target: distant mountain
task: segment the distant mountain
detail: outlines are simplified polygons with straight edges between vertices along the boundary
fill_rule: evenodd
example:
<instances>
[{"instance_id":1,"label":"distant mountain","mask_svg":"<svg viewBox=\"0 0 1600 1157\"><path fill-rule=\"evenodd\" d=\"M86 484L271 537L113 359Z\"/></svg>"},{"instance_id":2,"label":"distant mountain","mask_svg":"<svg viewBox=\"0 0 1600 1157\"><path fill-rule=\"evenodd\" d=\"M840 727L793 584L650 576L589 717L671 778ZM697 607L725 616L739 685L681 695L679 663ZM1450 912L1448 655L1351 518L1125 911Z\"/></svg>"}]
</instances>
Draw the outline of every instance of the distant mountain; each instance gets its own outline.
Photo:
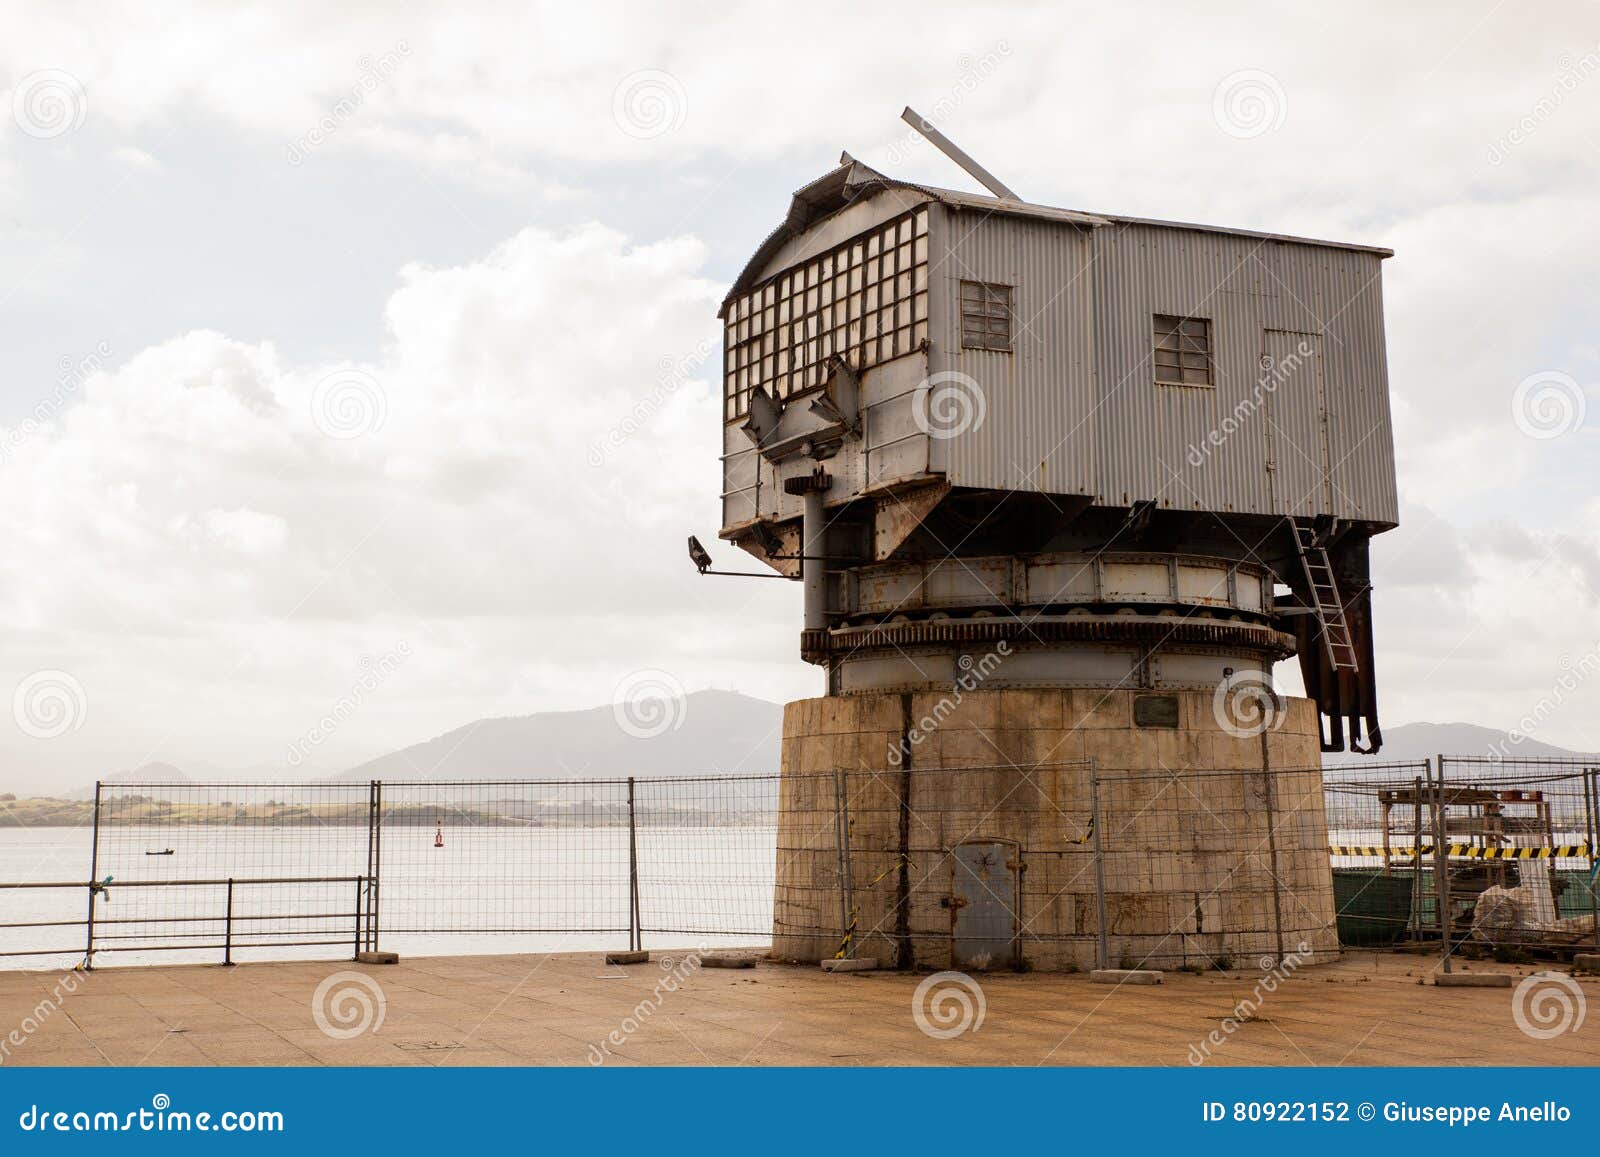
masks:
<instances>
[{"instance_id":1,"label":"distant mountain","mask_svg":"<svg viewBox=\"0 0 1600 1157\"><path fill-rule=\"evenodd\" d=\"M129 770L104 776L101 782L108 783L130 782L171 784L192 782L191 777L173 764L159 761L153 761Z\"/></svg>"},{"instance_id":2,"label":"distant mountain","mask_svg":"<svg viewBox=\"0 0 1600 1157\"><path fill-rule=\"evenodd\" d=\"M354 767L332 778L343 781L490 778L574 779L666 776L775 771L780 764L782 706L732 692L707 690L675 702L657 701L641 705L634 730L661 732L637 737L625 729L611 707L481 720ZM1467 723L1412 723L1386 730L1382 750L1372 758L1345 753L1325 757L1327 767L1358 767L1365 764L1419 760L1443 754L1490 756L1498 743L1510 757L1578 757L1577 753L1529 738L1513 745L1506 732Z\"/></svg>"},{"instance_id":3,"label":"distant mountain","mask_svg":"<svg viewBox=\"0 0 1600 1157\"><path fill-rule=\"evenodd\" d=\"M590 709L481 720L356 766L331 778L341 781L494 778L590 779L629 776L681 776L738 772L774 772L780 765L782 706L733 692L706 690L675 700L653 700L631 705L636 709L621 714L610 705Z\"/></svg>"},{"instance_id":4,"label":"distant mountain","mask_svg":"<svg viewBox=\"0 0 1600 1157\"><path fill-rule=\"evenodd\" d=\"M157 783L168 785L193 783L194 779L176 766L166 762L152 761L131 769L103 775L100 781L103 785L111 786L126 783L150 784ZM58 798L71 799L94 799L95 786L91 783L63 793L54 793Z\"/></svg>"},{"instance_id":5,"label":"distant mountain","mask_svg":"<svg viewBox=\"0 0 1600 1157\"><path fill-rule=\"evenodd\" d=\"M1382 749L1375 755L1368 757L1346 753L1327 757L1324 762L1327 767L1344 767L1381 762L1421 760L1439 755L1485 756L1501 754L1511 759L1522 757L1583 757L1586 753L1575 752L1529 738L1513 744L1507 732L1468 723L1448 723L1442 724L1418 722L1385 729Z\"/></svg>"},{"instance_id":6,"label":"distant mountain","mask_svg":"<svg viewBox=\"0 0 1600 1157\"><path fill-rule=\"evenodd\" d=\"M634 712L631 735L610 706L482 720L362 763L330 778L339 781L504 778L570 779L705 775L735 772L773 772L780 766L782 706L733 692L707 690L676 701L649 701ZM1324 757L1328 769L1427 759L1439 754L1491 755L1499 743L1509 757L1591 758L1532 738L1513 744L1504 731L1467 723L1413 723L1386 729L1382 752L1370 757L1344 753ZM193 775L170 763L154 762L101 777L104 784L227 782L249 777L242 769L220 773L203 768ZM17 780L0 783L0 790L76 800L93 798L92 783L67 791ZM264 793L240 786L230 798L249 803ZM270 783L282 777L274 767L253 777Z\"/></svg>"}]
</instances>

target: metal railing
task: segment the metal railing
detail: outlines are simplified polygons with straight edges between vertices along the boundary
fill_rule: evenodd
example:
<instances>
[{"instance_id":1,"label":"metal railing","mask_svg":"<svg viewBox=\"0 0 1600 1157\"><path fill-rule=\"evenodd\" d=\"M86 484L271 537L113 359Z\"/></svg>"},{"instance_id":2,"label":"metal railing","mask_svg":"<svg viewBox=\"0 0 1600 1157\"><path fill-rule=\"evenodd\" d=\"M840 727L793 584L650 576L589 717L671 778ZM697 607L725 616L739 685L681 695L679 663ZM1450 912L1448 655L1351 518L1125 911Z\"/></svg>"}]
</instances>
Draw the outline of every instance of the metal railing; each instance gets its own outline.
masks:
<instances>
[{"instance_id":1,"label":"metal railing","mask_svg":"<svg viewBox=\"0 0 1600 1157\"><path fill-rule=\"evenodd\" d=\"M224 964L233 964L236 925L244 925L237 940L242 948L350 945L354 954L361 951L369 914L367 907L368 876L307 876L244 878L105 881L40 881L0 882L0 891L64 889L86 891L89 898L86 916L75 919L0 923L0 928L83 928L83 960L90 965L97 947L131 940L137 951L176 951L222 949ZM104 931L151 924L151 916L116 917L97 913L96 900L109 901L113 889L152 889L214 888L222 890L222 911L217 914L162 915L159 920L168 930L158 934L136 931ZM235 906L236 891L255 886L353 884L353 900L349 911L238 913ZM281 939L297 933L282 930L282 925L326 922L341 920L350 932L333 939L331 931L302 931L297 939ZM0 950L2 957L61 955L65 949ZM249 926L270 922L278 926L261 934L249 931ZM184 926L205 925L189 933Z\"/></svg>"},{"instance_id":2,"label":"metal railing","mask_svg":"<svg viewBox=\"0 0 1600 1157\"><path fill-rule=\"evenodd\" d=\"M779 954L876 955L888 961L981 957L1191 966L1290 949L1330 908L1306 891L1331 885L1338 943L1351 948L1435 942L1443 969L1464 954L1506 955L1600 945L1596 844L1600 828L1600 769L1587 760L1441 758L1317 769L1097 772L1089 761L1018 767L839 769L814 773L572 780L98 785L88 822L86 879L0 883L0 958L76 957L88 965L152 952L231 961L283 949L377 950L384 939L498 934L641 949L647 938L772 944ZM1000 863L1016 951L954 918L981 856ZM1171 905L1166 926L1150 926L1152 896Z\"/></svg>"}]
</instances>

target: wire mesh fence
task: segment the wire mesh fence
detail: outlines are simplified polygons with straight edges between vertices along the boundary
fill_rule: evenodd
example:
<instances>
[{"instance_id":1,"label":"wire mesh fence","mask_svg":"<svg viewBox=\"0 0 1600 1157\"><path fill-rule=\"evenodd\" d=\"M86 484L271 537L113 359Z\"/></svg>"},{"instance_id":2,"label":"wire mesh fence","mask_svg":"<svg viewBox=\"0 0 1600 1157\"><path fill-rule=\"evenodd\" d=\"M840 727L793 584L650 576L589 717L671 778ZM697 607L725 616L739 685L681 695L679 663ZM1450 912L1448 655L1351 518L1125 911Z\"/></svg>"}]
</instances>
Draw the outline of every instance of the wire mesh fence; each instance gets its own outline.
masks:
<instances>
[{"instance_id":1,"label":"wire mesh fence","mask_svg":"<svg viewBox=\"0 0 1600 1157\"><path fill-rule=\"evenodd\" d=\"M1321 769L1098 772L1089 760L1020 767L1012 764L936 769L891 769L784 777L778 848L778 875L773 917L774 952L788 958L867 957L912 966L963 968L1226 967L1235 959L1328 958L1338 950Z\"/></svg>"},{"instance_id":2,"label":"wire mesh fence","mask_svg":"<svg viewBox=\"0 0 1600 1157\"><path fill-rule=\"evenodd\" d=\"M1494 758L1440 757L1437 777L1442 853L1435 858L1441 881L1440 902L1445 915L1447 953L1478 949L1513 957L1534 949L1586 946L1600 948L1600 905L1596 901L1597 790L1600 774L1593 761L1505 756Z\"/></svg>"},{"instance_id":3,"label":"wire mesh fence","mask_svg":"<svg viewBox=\"0 0 1600 1157\"><path fill-rule=\"evenodd\" d=\"M782 958L872 957L889 964L966 968L1115 966L1216 967L1239 961L1436 941L1446 968L1455 956L1600 947L1596 838L1600 772L1583 761L1451 758L1330 768L1097 772L1093 762L636 779L402 782L338 784L109 784L99 787L72 870L73 841L57 833L38 842L40 875L0 883L0 959L72 956L99 964L345 955L382 945L417 952L607 949L669 943L767 945Z\"/></svg>"},{"instance_id":4,"label":"wire mesh fence","mask_svg":"<svg viewBox=\"0 0 1600 1157\"><path fill-rule=\"evenodd\" d=\"M1433 771L1427 761L1334 768L1326 773L1324 788L1331 870L1340 943L1348 947L1392 947L1404 941L1439 934L1433 855L1434 844Z\"/></svg>"},{"instance_id":5,"label":"wire mesh fence","mask_svg":"<svg viewBox=\"0 0 1600 1157\"><path fill-rule=\"evenodd\" d=\"M765 942L771 935L779 788L778 775L635 780L636 845L635 849L639 934L694 936L701 942Z\"/></svg>"},{"instance_id":6,"label":"wire mesh fence","mask_svg":"<svg viewBox=\"0 0 1600 1157\"><path fill-rule=\"evenodd\" d=\"M101 785L96 797L85 949L107 953L205 953L226 958L253 948L304 949L353 948L365 898L368 786L363 784L233 784L223 788L185 783Z\"/></svg>"},{"instance_id":7,"label":"wire mesh fence","mask_svg":"<svg viewBox=\"0 0 1600 1157\"><path fill-rule=\"evenodd\" d=\"M804 790L786 794L783 819L790 833L779 845L780 886L774 917L774 949L781 955L872 957L906 967L927 961L955 967L1057 966L1083 958L1097 940L1092 766L1085 760L1020 767L1007 764L964 768L851 771L809 778Z\"/></svg>"},{"instance_id":8,"label":"wire mesh fence","mask_svg":"<svg viewBox=\"0 0 1600 1157\"><path fill-rule=\"evenodd\" d=\"M1319 767L1127 773L1101 778L1102 852L1107 929L1111 942L1107 963L1128 967L1227 969L1243 962L1328 959L1337 951L1323 784Z\"/></svg>"},{"instance_id":9,"label":"wire mesh fence","mask_svg":"<svg viewBox=\"0 0 1600 1157\"><path fill-rule=\"evenodd\" d=\"M626 781L481 781L393 782L377 784L379 818L375 859L380 889L375 914L374 942L381 933L501 933L626 934L629 929L629 807Z\"/></svg>"}]
</instances>

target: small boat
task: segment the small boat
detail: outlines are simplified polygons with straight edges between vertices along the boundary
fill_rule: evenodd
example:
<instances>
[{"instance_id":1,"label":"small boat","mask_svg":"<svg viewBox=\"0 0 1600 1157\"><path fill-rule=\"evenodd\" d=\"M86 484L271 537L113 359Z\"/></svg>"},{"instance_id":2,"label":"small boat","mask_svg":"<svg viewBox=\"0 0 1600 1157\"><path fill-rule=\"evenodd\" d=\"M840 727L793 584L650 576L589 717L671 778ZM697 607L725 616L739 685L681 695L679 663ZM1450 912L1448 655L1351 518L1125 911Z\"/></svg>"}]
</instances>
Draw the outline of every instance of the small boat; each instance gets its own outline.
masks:
<instances>
[{"instance_id":1,"label":"small boat","mask_svg":"<svg viewBox=\"0 0 1600 1157\"><path fill-rule=\"evenodd\" d=\"M171 848L167 848L162 850L152 851L148 850L144 853L148 856L170 856L175 854L175 849Z\"/></svg>"}]
</instances>

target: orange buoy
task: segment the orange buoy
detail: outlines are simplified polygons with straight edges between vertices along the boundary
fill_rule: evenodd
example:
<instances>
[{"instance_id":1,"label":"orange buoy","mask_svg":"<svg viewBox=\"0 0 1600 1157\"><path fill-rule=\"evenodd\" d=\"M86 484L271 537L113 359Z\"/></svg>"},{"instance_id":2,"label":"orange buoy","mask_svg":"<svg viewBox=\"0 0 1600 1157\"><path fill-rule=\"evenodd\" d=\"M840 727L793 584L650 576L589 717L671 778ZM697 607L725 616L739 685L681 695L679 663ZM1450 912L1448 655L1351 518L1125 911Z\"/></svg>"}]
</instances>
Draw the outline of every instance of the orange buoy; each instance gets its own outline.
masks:
<instances>
[{"instance_id":1,"label":"orange buoy","mask_svg":"<svg viewBox=\"0 0 1600 1157\"><path fill-rule=\"evenodd\" d=\"M445 846L442 834L442 825L436 826L436 834L433 846L436 848L442 848Z\"/></svg>"}]
</instances>

